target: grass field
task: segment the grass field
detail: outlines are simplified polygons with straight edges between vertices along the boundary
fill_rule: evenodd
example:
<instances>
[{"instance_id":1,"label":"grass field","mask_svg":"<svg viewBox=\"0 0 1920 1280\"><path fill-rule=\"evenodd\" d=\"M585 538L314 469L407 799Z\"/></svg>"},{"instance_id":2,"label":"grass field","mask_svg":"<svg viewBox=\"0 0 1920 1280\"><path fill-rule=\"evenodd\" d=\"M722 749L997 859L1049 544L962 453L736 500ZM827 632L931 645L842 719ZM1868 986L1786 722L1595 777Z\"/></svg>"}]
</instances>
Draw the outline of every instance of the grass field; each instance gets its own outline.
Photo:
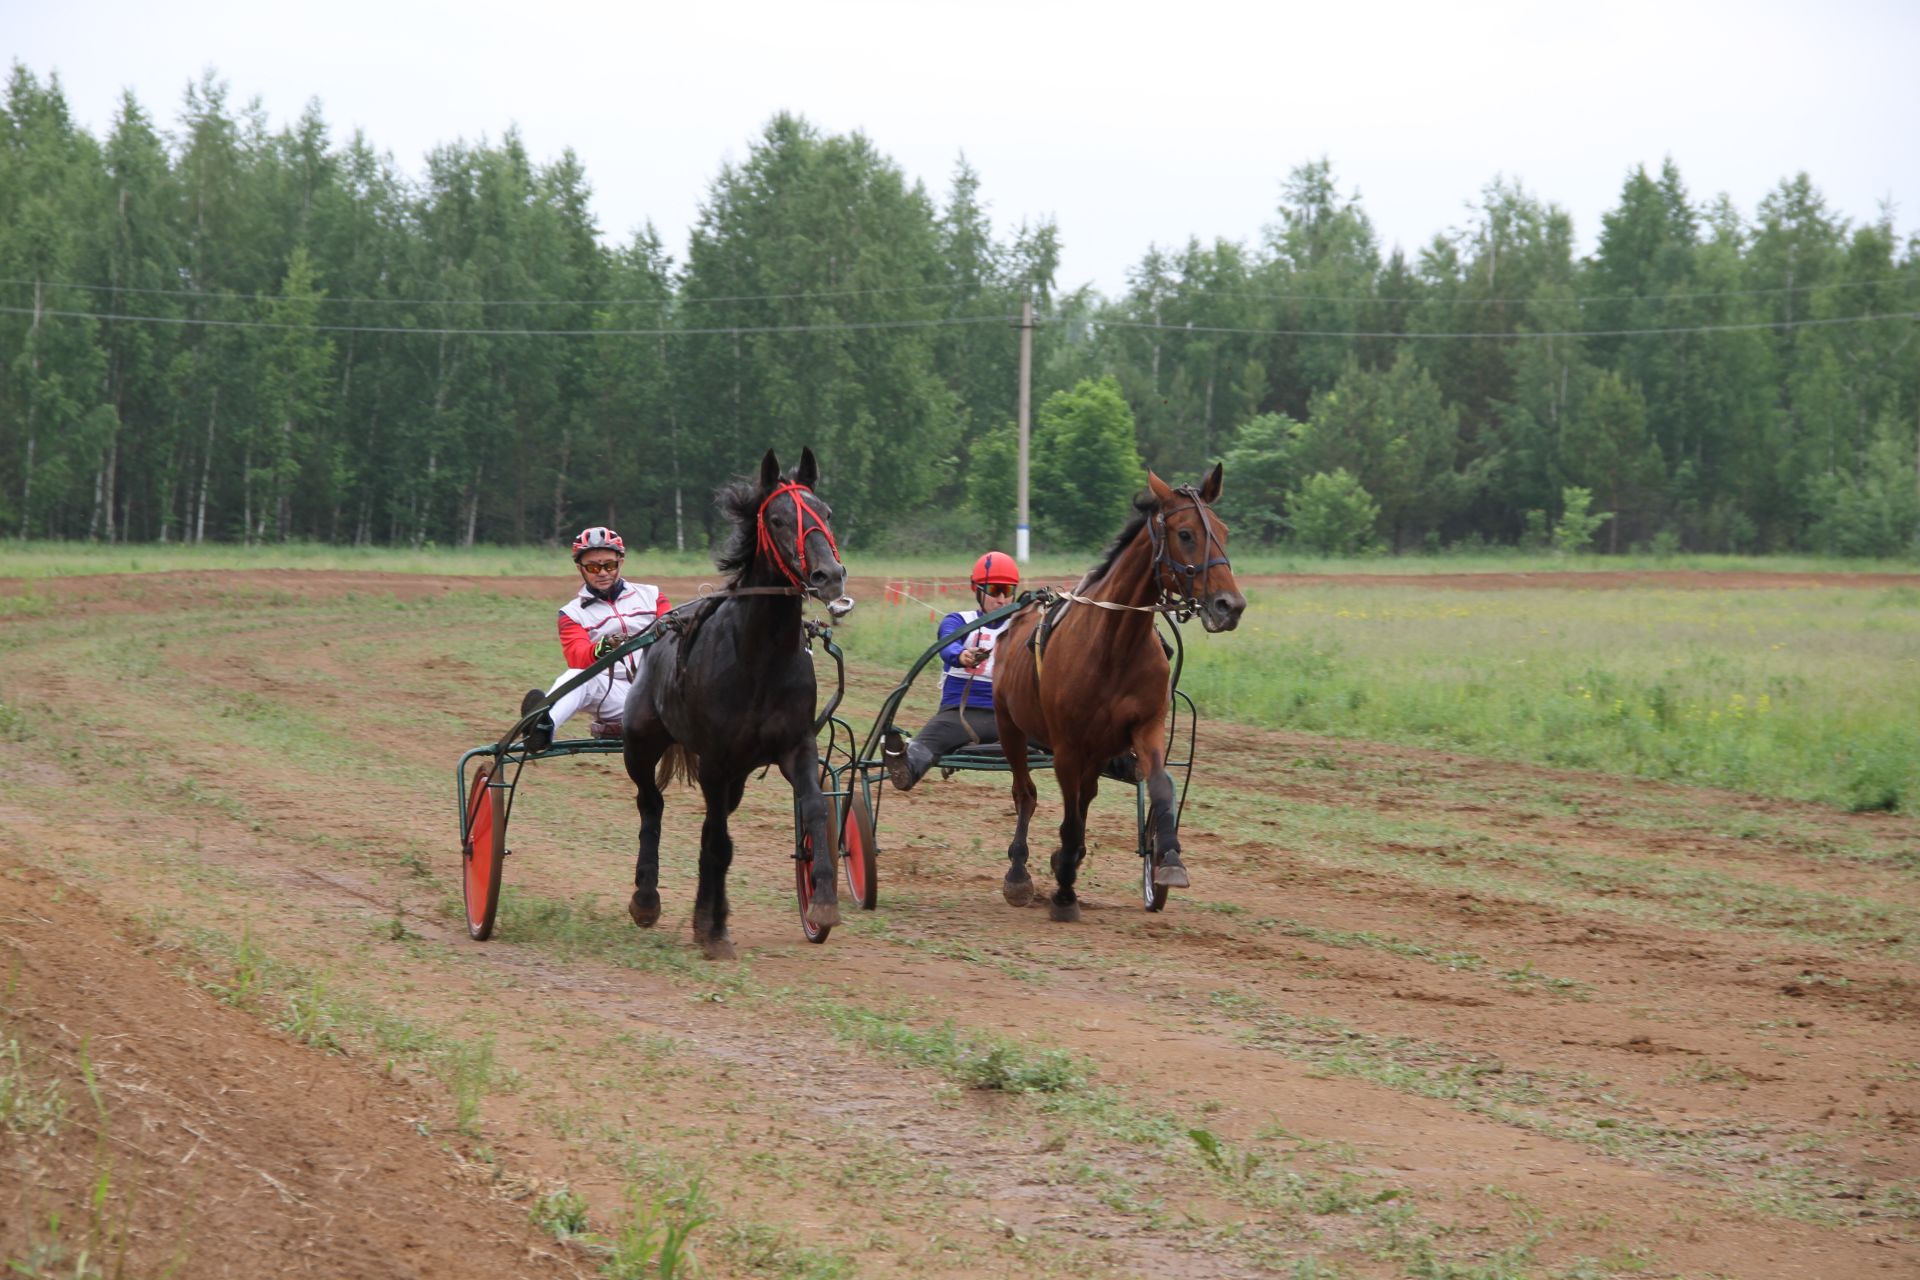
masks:
<instances>
[{"instance_id":1,"label":"grass field","mask_svg":"<svg viewBox=\"0 0 1920 1280\"><path fill-rule=\"evenodd\" d=\"M1700 783L1857 809L1913 809L1920 798L1920 590L1910 588L1743 591L1633 589L1442 592L1413 587L1340 584L1256 591L1238 632L1213 637L1189 626L1184 686L1206 717L1347 737L1435 746L1510 759ZM842 634L852 662L902 671L933 638L926 608L866 604Z\"/></svg>"},{"instance_id":2,"label":"grass field","mask_svg":"<svg viewBox=\"0 0 1920 1280\"><path fill-rule=\"evenodd\" d=\"M105 573L274 568L492 576L538 575L565 568L564 552L553 547L488 547L360 548L295 542L262 546L103 545L95 543L0 539L0 577L34 578ZM1816 556L1746 557L1699 555L1572 556L1498 549L1424 556L1315 557L1285 550L1234 549L1235 570L1247 574L1417 574L1640 571L1647 570L1774 572L1778 573L1915 571L1920 562L1849 560ZM860 576L963 577L973 558L968 550L949 558L900 556L853 547L845 550L850 571ZM641 572L661 576L697 575L712 571L706 552L636 548L629 561ZM1041 552L1026 568L1026 575L1050 580L1077 577L1097 558L1091 552Z\"/></svg>"},{"instance_id":3,"label":"grass field","mask_svg":"<svg viewBox=\"0 0 1920 1280\"><path fill-rule=\"evenodd\" d=\"M546 566L532 579L153 575L96 600L83 583L26 582L0 636L0 1042L0 1254L49 1275L127 1244L123 1274L231 1272L365 1274L367 1240L425 1274L672 1275L687 1244L709 1278L965 1280L996 1276L1549 1280L1909 1274L1918 1255L1915 819L1504 762L1589 750L1603 769L1653 771L1652 743L1685 778L1739 765L1781 795L1812 789L1822 755L1895 740L1910 702L1918 591L1900 587L1464 591L1368 581L1260 582L1240 631L1186 637L1204 724L1182 833L1197 882L1156 915L1139 910L1131 796L1111 788L1097 801L1082 923L1006 907L997 887L1010 817L1001 779L950 778L885 801L880 907L847 916L824 949L799 940L790 867L791 797L776 773L751 783L735 819L738 962L705 962L686 935L700 800L678 789L668 803L662 928L642 934L625 917L634 834L632 791L616 758L541 761L518 794L498 935L479 945L464 930L451 767L460 751L495 734L554 659L550 606L566 580ZM868 589L838 634L851 656L847 718L860 727L931 632L925 606L888 606ZM86 695L104 677L125 692L107 716Z\"/></svg>"},{"instance_id":4,"label":"grass field","mask_svg":"<svg viewBox=\"0 0 1920 1280\"><path fill-rule=\"evenodd\" d=\"M1239 631L1214 637L1191 627L1184 685L1208 718L1354 738L1442 747L1508 759L1699 783L1859 809L1913 810L1920 792L1920 589L1904 585L1777 590L1618 588L1605 590L1437 591L1409 585L1344 582L1255 588ZM120 547L0 542L0 577L40 578L84 572L288 568L557 578L556 553L542 549L356 550L299 545L271 548ZM850 661L866 674L902 672L933 638L927 606L867 599L839 632ZM1574 566L1626 570L1636 562L1594 557L1437 557L1311 562L1276 555L1244 572L1563 572ZM1686 569L1818 573L1833 562L1689 558ZM499 617L461 623L464 632L511 633L523 602L482 598L461 606ZM954 569L932 561L884 560L854 564L862 575L932 577ZM705 557L644 552L645 571L667 577L709 572ZM0 616L37 615L52 606L43 593L0 594ZM1062 578L1084 569L1083 559L1039 560L1029 576Z\"/></svg>"}]
</instances>

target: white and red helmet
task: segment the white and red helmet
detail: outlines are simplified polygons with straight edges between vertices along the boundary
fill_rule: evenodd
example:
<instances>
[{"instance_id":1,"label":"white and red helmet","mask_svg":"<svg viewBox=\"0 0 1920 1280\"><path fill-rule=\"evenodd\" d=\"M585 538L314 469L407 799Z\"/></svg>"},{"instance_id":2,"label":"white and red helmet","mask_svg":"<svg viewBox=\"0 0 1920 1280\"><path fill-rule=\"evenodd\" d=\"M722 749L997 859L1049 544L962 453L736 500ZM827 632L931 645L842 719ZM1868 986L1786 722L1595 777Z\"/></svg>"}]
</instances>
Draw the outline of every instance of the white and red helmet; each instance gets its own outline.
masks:
<instances>
[{"instance_id":1,"label":"white and red helmet","mask_svg":"<svg viewBox=\"0 0 1920 1280\"><path fill-rule=\"evenodd\" d=\"M585 553L591 550L611 550L624 560L625 550L623 539L614 531L602 526L592 526L581 531L574 540L572 546L572 557L576 565Z\"/></svg>"}]
</instances>

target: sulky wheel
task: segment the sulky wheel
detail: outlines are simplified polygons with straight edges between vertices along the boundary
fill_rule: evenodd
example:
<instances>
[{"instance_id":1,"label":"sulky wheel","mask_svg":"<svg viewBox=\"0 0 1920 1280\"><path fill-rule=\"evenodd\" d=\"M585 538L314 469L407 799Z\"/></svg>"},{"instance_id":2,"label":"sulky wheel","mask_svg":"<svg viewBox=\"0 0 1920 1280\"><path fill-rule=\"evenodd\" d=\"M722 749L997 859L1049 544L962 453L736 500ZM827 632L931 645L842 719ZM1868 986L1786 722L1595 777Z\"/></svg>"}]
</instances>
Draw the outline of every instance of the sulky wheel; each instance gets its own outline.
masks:
<instances>
[{"instance_id":1,"label":"sulky wheel","mask_svg":"<svg viewBox=\"0 0 1920 1280\"><path fill-rule=\"evenodd\" d=\"M877 852L871 808L863 789L855 789L850 796L841 824L840 845L846 882L854 899L863 910L873 910L877 902L878 876L876 858Z\"/></svg>"},{"instance_id":2,"label":"sulky wheel","mask_svg":"<svg viewBox=\"0 0 1920 1280\"><path fill-rule=\"evenodd\" d=\"M1141 877L1142 898L1144 909L1149 912L1157 912L1163 909L1167 901L1169 892L1168 886L1155 883L1155 873L1161 863L1155 835L1150 830L1141 832Z\"/></svg>"},{"instance_id":3,"label":"sulky wheel","mask_svg":"<svg viewBox=\"0 0 1920 1280\"><path fill-rule=\"evenodd\" d=\"M803 830L798 839L794 860L796 893L803 932L809 943L819 944L827 940L833 925L814 925L809 919L809 909L812 903L813 891L811 880L813 860L813 850L810 833Z\"/></svg>"},{"instance_id":4,"label":"sulky wheel","mask_svg":"<svg viewBox=\"0 0 1920 1280\"><path fill-rule=\"evenodd\" d=\"M503 789L490 786L498 763L479 764L466 801L466 837L462 844L463 862L462 886L470 938L481 942L492 935L499 899L503 862L507 852L505 840L507 820Z\"/></svg>"}]
</instances>

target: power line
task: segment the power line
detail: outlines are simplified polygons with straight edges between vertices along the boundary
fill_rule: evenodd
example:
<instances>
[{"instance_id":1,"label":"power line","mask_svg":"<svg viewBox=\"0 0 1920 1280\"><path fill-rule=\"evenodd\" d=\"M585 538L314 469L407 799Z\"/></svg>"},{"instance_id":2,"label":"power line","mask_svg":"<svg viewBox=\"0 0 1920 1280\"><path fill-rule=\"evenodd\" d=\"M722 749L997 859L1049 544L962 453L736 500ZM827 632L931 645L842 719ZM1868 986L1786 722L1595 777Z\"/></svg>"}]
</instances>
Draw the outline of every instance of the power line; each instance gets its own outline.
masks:
<instances>
[{"instance_id":1,"label":"power line","mask_svg":"<svg viewBox=\"0 0 1920 1280\"><path fill-rule=\"evenodd\" d=\"M132 315L59 309L0 306L0 314L50 316L120 322L267 330L436 336L509 337L646 337L719 336L925 328L1008 323L1004 315L903 320L750 326L594 329L534 329L334 325L304 325L269 321ZM1046 323L1168 332L1270 337L1419 340L1545 339L1677 335L1699 333L1780 330L1920 319L1920 310L1842 317L1739 323L1601 330L1435 332L1261 329L1058 316L1040 318Z\"/></svg>"},{"instance_id":2,"label":"power line","mask_svg":"<svg viewBox=\"0 0 1920 1280\"><path fill-rule=\"evenodd\" d=\"M120 286L11 278L3 278L0 285L24 287L36 285L96 292L181 297L202 301L255 303L259 302L300 301L334 305L399 306L555 307L560 306L622 307L660 307L742 302L845 298L917 292L961 290L970 286L955 282L840 290L704 297L677 295L658 299L636 298L594 299L548 298L506 298L502 299L337 297L323 296L295 299L279 294L253 294L150 287Z\"/></svg>"},{"instance_id":3,"label":"power line","mask_svg":"<svg viewBox=\"0 0 1920 1280\"><path fill-rule=\"evenodd\" d=\"M1605 330L1442 332L1323 330L1276 330L1092 319L1081 321L1089 326L1266 337L1293 337L1394 339L1407 341L1429 339L1537 339L1613 337L1793 329L1894 320L1920 320L1920 311L1819 319Z\"/></svg>"},{"instance_id":4,"label":"power line","mask_svg":"<svg viewBox=\"0 0 1920 1280\"><path fill-rule=\"evenodd\" d=\"M0 306L0 314L52 316L110 321L264 330L435 336L538 337L653 337L741 335L920 328L981 324L1007 324L1006 315L905 320L752 326L600 329L541 329L369 326L317 324L307 325L280 322L192 317L145 316L59 309Z\"/></svg>"},{"instance_id":5,"label":"power line","mask_svg":"<svg viewBox=\"0 0 1920 1280\"><path fill-rule=\"evenodd\" d=\"M0 277L0 285L22 287L39 286L96 292L191 298L196 301L254 303L297 300L337 306L590 307L660 307L846 298L961 290L980 287L955 281L869 288L701 297L680 294L662 298L571 299L567 298L396 298L323 296L301 299L266 293L253 294L150 287L122 286ZM1889 275L1861 281L1843 281L1752 289L1573 297L1568 299L1495 297L1483 298L1449 298L1367 295L1339 295L1241 290L1172 292L1167 297L1195 296L1273 301L1464 306L1570 304L1578 307L1725 298L1779 296L1867 288L1909 282L1905 275ZM1128 300L1124 295L1113 302L1121 305Z\"/></svg>"},{"instance_id":6,"label":"power line","mask_svg":"<svg viewBox=\"0 0 1920 1280\"><path fill-rule=\"evenodd\" d=\"M1757 289L1683 292L1659 294L1590 295L1567 298L1443 298L1400 296L1349 296L1283 292L1273 293L1240 290L1196 291L1199 296L1211 298L1240 298L1271 301L1333 302L1355 304L1392 304L1470 306L1493 305L1547 305L1566 303L1579 307L1644 302L1768 296L1873 287L1910 281L1904 275L1890 275L1867 280L1808 284ZM1166 297L1178 298L1184 295L1176 291Z\"/></svg>"}]
</instances>

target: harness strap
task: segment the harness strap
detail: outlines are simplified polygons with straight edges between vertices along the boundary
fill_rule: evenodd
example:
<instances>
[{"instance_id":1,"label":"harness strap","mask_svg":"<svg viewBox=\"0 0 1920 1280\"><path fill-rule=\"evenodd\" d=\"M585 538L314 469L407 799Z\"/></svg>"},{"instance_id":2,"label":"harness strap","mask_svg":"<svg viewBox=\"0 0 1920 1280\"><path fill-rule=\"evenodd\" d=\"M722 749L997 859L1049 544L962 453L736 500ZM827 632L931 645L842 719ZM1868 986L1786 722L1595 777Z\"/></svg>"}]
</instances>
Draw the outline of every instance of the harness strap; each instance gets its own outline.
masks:
<instances>
[{"instance_id":1,"label":"harness strap","mask_svg":"<svg viewBox=\"0 0 1920 1280\"><path fill-rule=\"evenodd\" d=\"M804 597L804 592L794 587L730 587L714 591L704 583L696 596L657 618L649 627L671 632L680 637L683 651L690 651L706 619L721 602L729 598L744 596L769 596Z\"/></svg>"},{"instance_id":2,"label":"harness strap","mask_svg":"<svg viewBox=\"0 0 1920 1280\"><path fill-rule=\"evenodd\" d=\"M1071 592L1051 593L1051 599L1042 599L1043 611L1030 638L1029 647L1034 659L1036 693L1040 685L1044 661L1044 652L1052 631L1074 602L1106 604L1100 601L1090 601Z\"/></svg>"}]
</instances>

